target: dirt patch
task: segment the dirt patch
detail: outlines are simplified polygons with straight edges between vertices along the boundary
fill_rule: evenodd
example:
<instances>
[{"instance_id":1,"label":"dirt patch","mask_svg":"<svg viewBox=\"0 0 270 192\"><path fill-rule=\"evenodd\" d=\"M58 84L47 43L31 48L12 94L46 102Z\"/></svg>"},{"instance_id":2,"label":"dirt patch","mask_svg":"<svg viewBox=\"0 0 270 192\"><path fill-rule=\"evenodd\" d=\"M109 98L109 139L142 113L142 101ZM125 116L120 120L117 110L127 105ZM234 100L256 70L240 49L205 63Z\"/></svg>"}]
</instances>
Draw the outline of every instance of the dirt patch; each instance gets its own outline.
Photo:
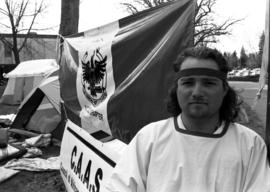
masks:
<instances>
[{"instance_id":1,"label":"dirt patch","mask_svg":"<svg viewBox=\"0 0 270 192\"><path fill-rule=\"evenodd\" d=\"M0 191L3 192L31 192L35 191L44 192L66 192L65 187L62 178L60 174L60 171L50 171L38 172L24 171L20 171L19 173L0 184ZM45 148L39 148L41 149L43 153L42 158L46 158L50 157L59 156L60 152L60 147L54 146L50 146Z\"/></svg>"},{"instance_id":2,"label":"dirt patch","mask_svg":"<svg viewBox=\"0 0 270 192\"><path fill-rule=\"evenodd\" d=\"M32 192L36 191L43 192L65 192L65 187L62 178L60 174L60 171L50 171L38 172L24 171L20 171L19 173L0 184L0 191L3 192ZM58 156L60 152L60 148L55 146L50 146L50 147L42 149L44 158L47 158L51 156Z\"/></svg>"},{"instance_id":3,"label":"dirt patch","mask_svg":"<svg viewBox=\"0 0 270 192\"><path fill-rule=\"evenodd\" d=\"M36 191L43 192L65 192L65 188L61 177L59 171L43 172L39 172L37 173L33 172L23 171L14 176L1 184L0 183L1 192L32 192Z\"/></svg>"}]
</instances>

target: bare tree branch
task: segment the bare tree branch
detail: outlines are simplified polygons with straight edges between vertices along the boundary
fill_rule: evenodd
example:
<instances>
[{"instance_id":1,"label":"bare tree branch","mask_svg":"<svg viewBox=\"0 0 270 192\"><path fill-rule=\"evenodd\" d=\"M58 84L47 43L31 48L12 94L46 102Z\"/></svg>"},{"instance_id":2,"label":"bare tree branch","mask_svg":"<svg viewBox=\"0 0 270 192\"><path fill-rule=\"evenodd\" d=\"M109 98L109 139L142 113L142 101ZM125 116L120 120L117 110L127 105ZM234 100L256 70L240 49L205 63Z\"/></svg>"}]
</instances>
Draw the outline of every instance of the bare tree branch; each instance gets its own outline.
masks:
<instances>
[{"instance_id":1,"label":"bare tree branch","mask_svg":"<svg viewBox=\"0 0 270 192\"><path fill-rule=\"evenodd\" d=\"M150 3L152 2L148 0L142 0L145 5L149 8L155 7L154 6L154 4ZM138 2L138 1L137 0L137 2Z\"/></svg>"},{"instance_id":2,"label":"bare tree branch","mask_svg":"<svg viewBox=\"0 0 270 192\"><path fill-rule=\"evenodd\" d=\"M42 1L38 7L36 3L35 6L35 12L34 10L35 14L34 13L33 18L27 32L28 35L32 29L32 27L35 21L37 16L41 13L43 5L43 0ZM26 43L28 38L28 36L25 37L23 42L18 50L20 52ZM28 4L28 1L27 2ZM24 10L25 12L25 9Z\"/></svg>"},{"instance_id":3,"label":"bare tree branch","mask_svg":"<svg viewBox=\"0 0 270 192\"><path fill-rule=\"evenodd\" d=\"M43 29L39 28L33 28L32 26L32 31L44 31L51 30L57 27L60 27L57 25L55 26L54 26L46 28L41 28ZM21 33L30 30L27 28L20 28L20 30L18 30L18 33Z\"/></svg>"},{"instance_id":4,"label":"bare tree branch","mask_svg":"<svg viewBox=\"0 0 270 192\"><path fill-rule=\"evenodd\" d=\"M13 44L12 46L12 43L9 42L4 36L0 35L0 39L4 44L10 48L12 48Z\"/></svg>"},{"instance_id":5,"label":"bare tree branch","mask_svg":"<svg viewBox=\"0 0 270 192\"><path fill-rule=\"evenodd\" d=\"M1 25L5 27L10 29L11 27L8 25L1 23L0 24Z\"/></svg>"},{"instance_id":6,"label":"bare tree branch","mask_svg":"<svg viewBox=\"0 0 270 192\"><path fill-rule=\"evenodd\" d=\"M0 13L4 15L8 16L8 12L5 10L1 8L0 9Z\"/></svg>"},{"instance_id":7,"label":"bare tree branch","mask_svg":"<svg viewBox=\"0 0 270 192\"><path fill-rule=\"evenodd\" d=\"M33 27L36 22L37 17L47 8L44 4L44 0L40 0L38 4L36 0L34 4L30 4L34 1L26 0L22 0L19 2L15 0L4 0L5 8L0 8L0 14L1 14L9 19L9 23L4 23L0 20L0 25L6 28L11 29L12 37L12 41L10 42L6 40L2 35L0 39L5 45L11 47L15 61L17 65L20 61L19 53L27 43L27 42L29 35L33 29ZM20 45L18 45L17 38L19 33L21 33L22 32L27 32L24 34L26 34ZM22 21L27 18L27 23L29 22L28 26L26 27L24 22Z\"/></svg>"},{"instance_id":8,"label":"bare tree branch","mask_svg":"<svg viewBox=\"0 0 270 192\"><path fill-rule=\"evenodd\" d=\"M229 30L231 26L243 20L244 19L228 19L221 23L222 24L217 24L214 19L214 13L213 8L217 1L218 0L197 0L195 11L194 25L195 29L194 38L194 45L205 45L209 43L216 43L217 41L217 37L220 36L225 35L229 35L231 34ZM168 2L174 1L176 0L133 0L133 3L120 3L126 8L129 13L134 14L147 8L151 8Z\"/></svg>"},{"instance_id":9,"label":"bare tree branch","mask_svg":"<svg viewBox=\"0 0 270 192\"><path fill-rule=\"evenodd\" d=\"M140 0L134 0L134 2L135 2L139 5L140 5L144 8L146 9L150 7L148 6L152 7L151 3L147 2L149 1L142 0L144 1Z\"/></svg>"},{"instance_id":10,"label":"bare tree branch","mask_svg":"<svg viewBox=\"0 0 270 192\"><path fill-rule=\"evenodd\" d=\"M126 7L127 12L131 13L129 14L134 14L138 12L139 12L137 8L131 4L127 3L121 3L122 5Z\"/></svg>"}]
</instances>

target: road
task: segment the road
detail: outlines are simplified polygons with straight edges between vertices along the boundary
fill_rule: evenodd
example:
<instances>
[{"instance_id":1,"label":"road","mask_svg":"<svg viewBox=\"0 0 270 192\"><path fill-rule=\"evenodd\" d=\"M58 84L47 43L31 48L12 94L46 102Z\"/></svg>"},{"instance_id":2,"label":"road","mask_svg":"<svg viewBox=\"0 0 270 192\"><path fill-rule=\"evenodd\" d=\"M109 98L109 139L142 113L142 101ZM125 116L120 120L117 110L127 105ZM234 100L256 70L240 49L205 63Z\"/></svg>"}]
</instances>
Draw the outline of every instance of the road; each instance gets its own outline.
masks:
<instances>
[{"instance_id":1,"label":"road","mask_svg":"<svg viewBox=\"0 0 270 192\"><path fill-rule=\"evenodd\" d=\"M256 94L258 90L258 83L254 82L246 82L234 81L230 81L229 84L237 90L239 90L241 96L243 96L246 103L247 103L251 106L255 105L254 104L254 100L256 96ZM259 117L262 121L265 128L266 122L266 118L267 100L267 85L264 89L260 100L258 100L257 104L254 108Z\"/></svg>"}]
</instances>

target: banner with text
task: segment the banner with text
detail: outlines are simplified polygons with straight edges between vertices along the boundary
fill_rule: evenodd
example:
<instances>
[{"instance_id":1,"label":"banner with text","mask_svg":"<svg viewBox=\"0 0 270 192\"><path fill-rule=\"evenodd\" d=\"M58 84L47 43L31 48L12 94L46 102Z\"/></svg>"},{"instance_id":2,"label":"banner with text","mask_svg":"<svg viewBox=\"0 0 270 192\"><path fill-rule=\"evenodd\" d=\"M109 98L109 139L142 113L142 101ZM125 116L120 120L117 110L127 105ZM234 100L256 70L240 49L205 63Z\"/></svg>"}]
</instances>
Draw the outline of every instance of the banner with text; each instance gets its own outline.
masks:
<instances>
[{"instance_id":1,"label":"banner with text","mask_svg":"<svg viewBox=\"0 0 270 192\"><path fill-rule=\"evenodd\" d=\"M88 133L83 129L79 127L70 121L68 121L66 125L63 137L61 148L60 157L61 161L60 166L60 171L65 185L68 192L87 192L91 191L99 192L110 175L113 168L115 167L117 159L121 156L121 151L125 148L126 144L118 140L114 140L105 144L95 139Z\"/></svg>"}]
</instances>

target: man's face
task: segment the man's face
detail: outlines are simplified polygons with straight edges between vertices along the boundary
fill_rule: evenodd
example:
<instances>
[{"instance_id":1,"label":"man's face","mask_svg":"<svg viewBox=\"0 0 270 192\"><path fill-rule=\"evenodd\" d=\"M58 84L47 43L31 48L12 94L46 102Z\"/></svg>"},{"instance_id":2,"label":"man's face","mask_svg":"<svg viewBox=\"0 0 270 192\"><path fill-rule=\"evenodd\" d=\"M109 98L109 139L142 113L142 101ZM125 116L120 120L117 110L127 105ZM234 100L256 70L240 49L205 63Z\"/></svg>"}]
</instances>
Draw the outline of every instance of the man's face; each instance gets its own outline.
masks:
<instances>
[{"instance_id":1,"label":"man's face","mask_svg":"<svg viewBox=\"0 0 270 192\"><path fill-rule=\"evenodd\" d=\"M178 102L182 110L182 114L188 117L195 118L206 118L206 119L219 114L219 109L221 106L223 99L227 92L227 88L224 87L222 80L216 77L211 76L207 76L202 74L203 75L192 75L179 78L177 84L178 82L177 94ZM181 70L185 69L200 68L207 68L217 70L219 70L217 65L215 61L208 59L202 59L188 58L181 64Z\"/></svg>"}]
</instances>

